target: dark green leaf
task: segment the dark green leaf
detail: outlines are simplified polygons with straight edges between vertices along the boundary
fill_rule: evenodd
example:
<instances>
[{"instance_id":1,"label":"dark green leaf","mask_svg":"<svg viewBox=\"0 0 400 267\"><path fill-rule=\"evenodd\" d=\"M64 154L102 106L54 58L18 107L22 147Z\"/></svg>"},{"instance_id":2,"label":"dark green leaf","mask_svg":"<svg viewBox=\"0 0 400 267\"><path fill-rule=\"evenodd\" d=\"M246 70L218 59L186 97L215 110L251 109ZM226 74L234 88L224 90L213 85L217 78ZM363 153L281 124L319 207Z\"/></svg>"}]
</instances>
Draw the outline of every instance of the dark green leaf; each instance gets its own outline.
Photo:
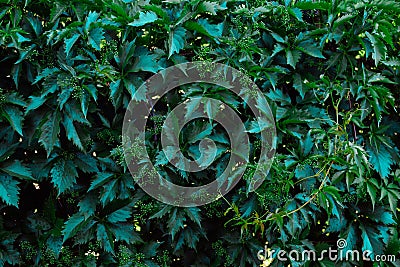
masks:
<instances>
[{"instance_id":1,"label":"dark green leaf","mask_svg":"<svg viewBox=\"0 0 400 267\"><path fill-rule=\"evenodd\" d=\"M13 179L9 176L0 174L0 197L6 204L11 205L18 207L19 197L19 189L18 185L19 183L18 181Z\"/></svg>"}]
</instances>

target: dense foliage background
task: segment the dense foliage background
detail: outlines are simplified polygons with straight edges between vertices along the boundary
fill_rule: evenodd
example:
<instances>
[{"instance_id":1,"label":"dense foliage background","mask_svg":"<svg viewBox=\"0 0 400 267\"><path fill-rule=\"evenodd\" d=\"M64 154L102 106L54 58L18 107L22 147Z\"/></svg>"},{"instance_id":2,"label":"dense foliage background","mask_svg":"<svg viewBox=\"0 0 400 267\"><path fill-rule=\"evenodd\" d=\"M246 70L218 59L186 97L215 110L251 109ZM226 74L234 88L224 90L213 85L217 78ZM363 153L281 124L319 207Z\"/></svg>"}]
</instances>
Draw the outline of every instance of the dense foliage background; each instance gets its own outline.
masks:
<instances>
[{"instance_id":1,"label":"dense foliage background","mask_svg":"<svg viewBox=\"0 0 400 267\"><path fill-rule=\"evenodd\" d=\"M0 266L258 266L257 253L267 241L270 248L287 250L322 249L335 245L338 237L347 240L347 249L370 250L377 254L394 254L400 260L399 221L400 176L399 155L400 140L399 93L400 3L396 0L245 1L113 0L1 0L0 16ZM242 182L226 197L206 206L186 209L164 205L147 196L134 182L125 165L121 143L121 130L124 111L136 88L153 73L177 63L196 60L220 62L241 70L251 77L266 95L275 117L278 137L278 148L273 166L263 185L255 192L249 193L246 181ZM251 116L240 112L244 106L237 96L213 86L192 85L168 96L148 125L149 152L165 176L178 175L159 153L160 148L156 138L169 108L195 95L218 97L238 111L252 134L252 153L256 156L259 143ZM195 156L198 139L208 136L220 144L220 162L229 157L227 137L216 126L203 121L189 126L183 146L188 155ZM291 262L292 266L332 266L336 263L325 260L317 263ZM201 178L181 171L181 180L201 182ZM339 266L363 266L363 262L339 262ZM224 164L216 164L209 174L218 173ZM399 261L380 266L400 266ZM272 266L288 265L274 260ZM251 176L251 167L244 177Z\"/></svg>"}]
</instances>

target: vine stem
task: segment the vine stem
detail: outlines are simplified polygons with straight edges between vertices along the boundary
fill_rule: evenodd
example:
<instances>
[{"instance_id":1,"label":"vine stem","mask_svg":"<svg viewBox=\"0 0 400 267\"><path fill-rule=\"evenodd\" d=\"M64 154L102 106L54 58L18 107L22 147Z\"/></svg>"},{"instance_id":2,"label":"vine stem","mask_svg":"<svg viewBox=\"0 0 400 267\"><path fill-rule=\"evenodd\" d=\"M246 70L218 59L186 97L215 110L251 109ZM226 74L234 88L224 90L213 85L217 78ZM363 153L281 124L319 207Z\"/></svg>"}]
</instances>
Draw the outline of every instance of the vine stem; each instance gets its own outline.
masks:
<instances>
[{"instance_id":1,"label":"vine stem","mask_svg":"<svg viewBox=\"0 0 400 267\"><path fill-rule=\"evenodd\" d=\"M310 199L303 204L301 206L294 210L284 214L281 218L286 217L301 210L302 209L312 202L317 196L320 192L321 190L324 186L328 177L328 175L332 167L333 163L332 161L331 163L325 175L325 176L318 189L310 198ZM266 221L274 219L271 216L274 214L270 214L270 218L266 219Z\"/></svg>"},{"instance_id":2,"label":"vine stem","mask_svg":"<svg viewBox=\"0 0 400 267\"><path fill-rule=\"evenodd\" d=\"M318 176L325 168L328 164L330 164L329 168L326 171L325 176L320 185L318 189L315 193L311 195L310 199L303 204L299 207L294 210L293 210L282 215L282 218L286 217L299 211L311 203L318 195L323 188L328 178L328 176L332 167L334 162L333 161L329 163L326 163L322 169L317 173L312 176L306 178L312 178L310 177ZM232 204L221 194L220 196L229 206L231 210L235 212L236 218L232 218L232 219L225 223L225 225L232 221L236 219L238 219L245 224L247 224L245 220L240 216L240 214L233 204ZM265 213L261 216L258 217L261 218L265 216L270 217L263 220L259 220L262 222L270 221L274 219L272 216L278 213L267 213L269 212ZM250 219L254 217L255 219L255 216L251 216L251 217L247 219ZM306 179L304 178L302 180Z\"/></svg>"},{"instance_id":3,"label":"vine stem","mask_svg":"<svg viewBox=\"0 0 400 267\"><path fill-rule=\"evenodd\" d=\"M313 178L318 176L323 172L325 168L329 163L326 163L318 172L310 176L305 177L295 182L294 185L295 185L304 181L305 180Z\"/></svg>"},{"instance_id":4,"label":"vine stem","mask_svg":"<svg viewBox=\"0 0 400 267\"><path fill-rule=\"evenodd\" d=\"M354 138L355 140L353 141L357 141L358 137L357 136L356 127L354 122L352 122L353 130ZM352 106L351 96L349 92L348 96L349 106L351 110L353 107L352 108L353 104Z\"/></svg>"}]
</instances>

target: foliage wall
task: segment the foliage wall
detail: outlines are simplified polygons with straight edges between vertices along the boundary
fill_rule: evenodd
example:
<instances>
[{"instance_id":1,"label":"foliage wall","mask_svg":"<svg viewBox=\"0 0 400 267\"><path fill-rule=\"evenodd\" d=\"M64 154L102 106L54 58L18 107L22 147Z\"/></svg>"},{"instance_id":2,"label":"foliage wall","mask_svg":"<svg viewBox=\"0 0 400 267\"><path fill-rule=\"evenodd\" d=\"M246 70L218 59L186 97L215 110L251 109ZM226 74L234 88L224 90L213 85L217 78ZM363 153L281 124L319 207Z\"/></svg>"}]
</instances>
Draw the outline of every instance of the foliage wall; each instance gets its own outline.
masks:
<instances>
[{"instance_id":1,"label":"foliage wall","mask_svg":"<svg viewBox=\"0 0 400 267\"><path fill-rule=\"evenodd\" d=\"M286 250L322 249L335 245L340 237L348 242L346 249L371 250L375 255L387 253L399 256L400 244L398 235L400 184L399 50L400 4L397 0L244 1L114 0L1 0L0 16L0 266L258 266L257 253L267 241L270 248ZM251 169L247 170L243 181L226 197L203 207L183 208L168 206L149 197L135 184L125 165L121 143L121 130L124 111L136 88L151 75L171 65L196 60L220 62L240 70L250 76L266 95L276 121L278 147L272 168L263 184L257 191L249 193L246 178L251 177ZM240 112L244 105L237 97L213 86L196 85L184 87L164 100L164 107L150 118L148 129L148 150L164 175L187 180L200 178L184 172L176 173L159 154L160 146L156 141L169 106L173 106L197 95L218 97L237 111L252 133L256 133L249 114ZM220 161L227 155L227 140L218 128L205 122L198 122L191 127L183 145L188 154L196 155L197 141L207 136L220 143L221 149ZM317 263L291 262L292 266L334 266L333 262L321 261ZM256 134L252 141L251 153L257 154L259 142ZM363 262L343 262L339 266L363 266ZM221 165L216 164L209 173L219 172ZM274 260L270 266L288 265ZM385 265L400 266L399 261Z\"/></svg>"}]
</instances>

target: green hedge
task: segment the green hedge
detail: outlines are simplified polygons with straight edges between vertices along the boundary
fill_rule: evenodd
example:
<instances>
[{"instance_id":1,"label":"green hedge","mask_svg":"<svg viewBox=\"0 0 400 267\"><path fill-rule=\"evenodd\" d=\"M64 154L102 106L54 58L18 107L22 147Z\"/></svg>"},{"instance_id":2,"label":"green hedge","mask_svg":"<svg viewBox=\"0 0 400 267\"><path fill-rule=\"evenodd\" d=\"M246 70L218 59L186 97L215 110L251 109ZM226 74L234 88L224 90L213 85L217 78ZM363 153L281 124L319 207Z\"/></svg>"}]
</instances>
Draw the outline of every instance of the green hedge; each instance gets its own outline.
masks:
<instances>
[{"instance_id":1,"label":"green hedge","mask_svg":"<svg viewBox=\"0 0 400 267\"><path fill-rule=\"evenodd\" d=\"M372 255L388 254L400 256L398 200L400 196L400 141L399 92L400 3L396 0L323 0L317 1L289 0L272 2L257 0L242 1L116 0L1 0L0 14L0 266L260 266L257 253L265 244L274 249L302 251L309 248L318 251L335 246L339 237L348 241L345 250L373 251ZM258 190L249 194L246 180L252 173L250 167L241 183L224 198L202 207L180 208L160 203L143 192L127 170L122 151L121 138L123 114L136 89L155 72L178 63L201 60L226 64L248 74L265 94L276 120L278 149L271 170ZM194 174L176 171L159 156L160 144L156 141L169 107L197 95L219 97L239 113L244 122L251 126L252 117L243 111L243 103L235 96L214 86L188 85L164 99L157 113L152 116L148 125L148 150L163 174L172 179L201 182L201 177ZM197 136L213 136L222 130L203 121L195 123L190 133ZM318 262L264 262L265 266L335 266L328 259ZM260 142L256 134L252 140L251 153L257 155ZM371 263L341 261L338 266L367 266ZM189 152L198 143L189 141L182 146ZM395 263L380 263L375 266L399 266L399 260ZM219 170L215 167L206 173L211 177Z\"/></svg>"}]
</instances>

